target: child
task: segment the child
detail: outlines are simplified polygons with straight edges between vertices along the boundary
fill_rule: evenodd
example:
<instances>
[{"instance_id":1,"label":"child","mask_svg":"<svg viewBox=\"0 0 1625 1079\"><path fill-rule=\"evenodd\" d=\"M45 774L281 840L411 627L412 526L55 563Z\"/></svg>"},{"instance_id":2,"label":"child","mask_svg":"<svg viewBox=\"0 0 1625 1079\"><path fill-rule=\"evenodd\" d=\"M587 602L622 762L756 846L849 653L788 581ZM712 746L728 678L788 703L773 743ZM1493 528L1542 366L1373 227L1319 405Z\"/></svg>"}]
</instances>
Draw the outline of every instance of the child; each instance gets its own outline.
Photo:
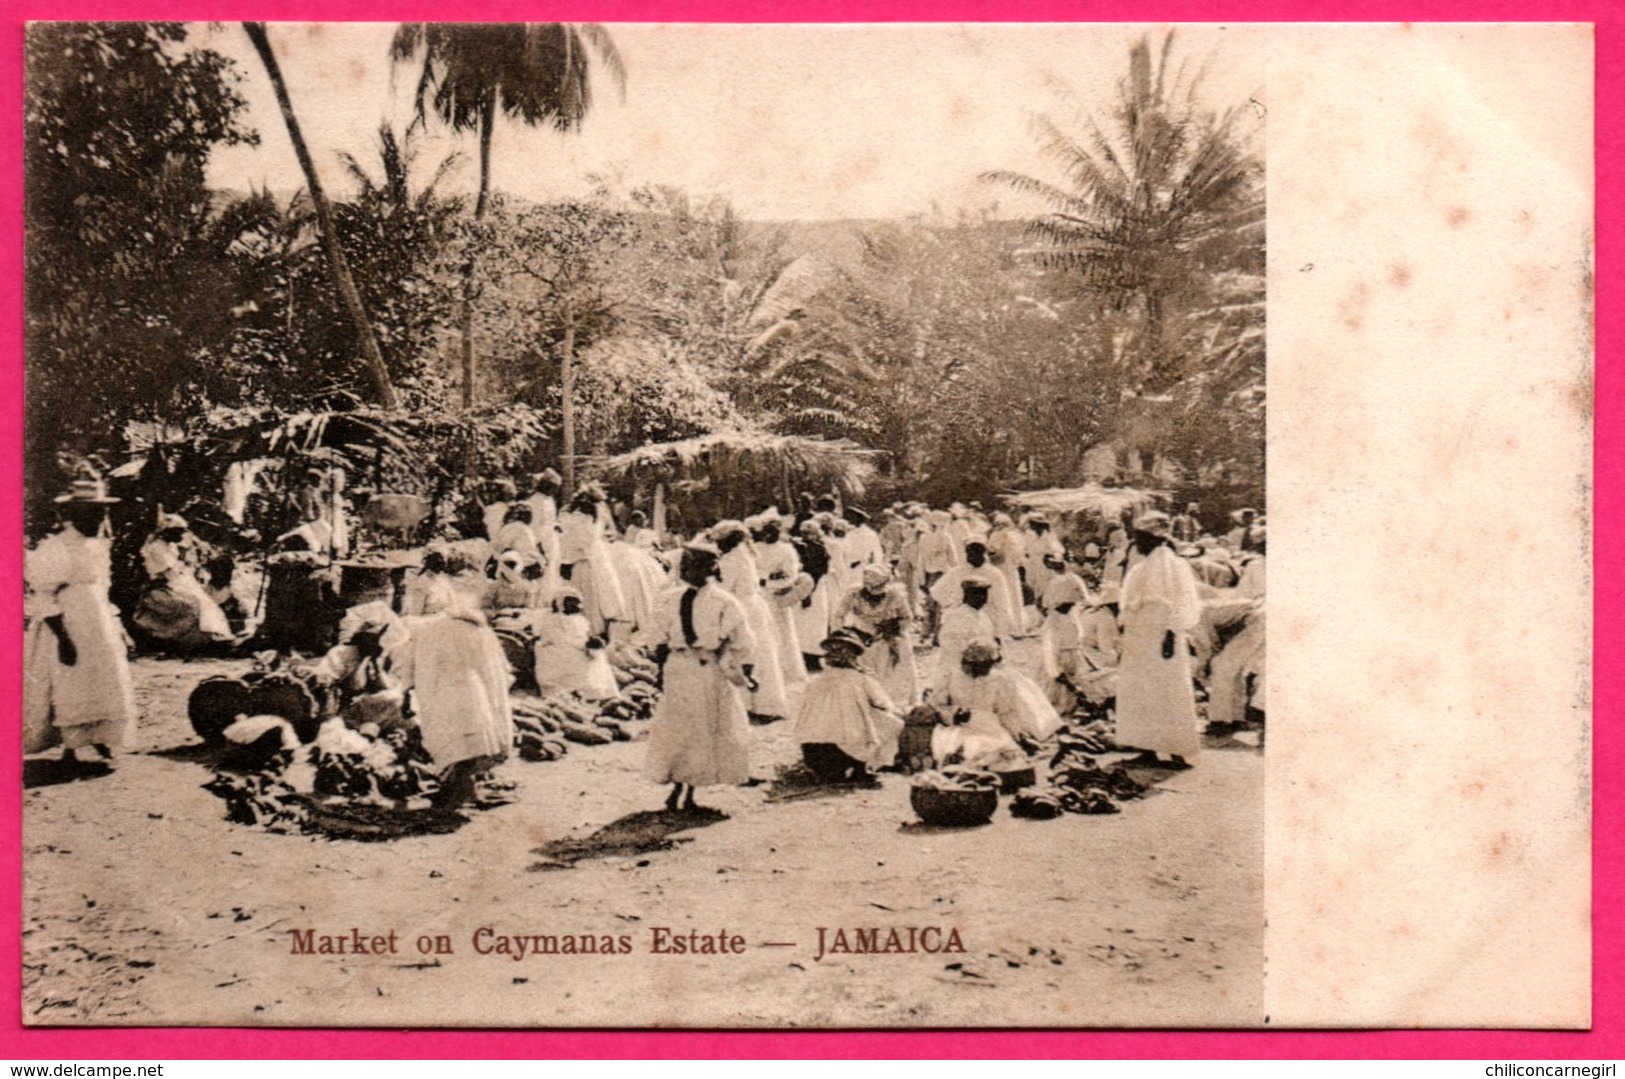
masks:
<instances>
[{"instance_id":1,"label":"child","mask_svg":"<svg viewBox=\"0 0 1625 1079\"><path fill-rule=\"evenodd\" d=\"M539 638L535 647L535 678L542 694L573 693L589 701L607 700L618 695L618 686L607 656L603 639L592 635L588 621L582 610L582 597L574 588L566 587L558 590L551 600L551 614L540 620Z\"/></svg>"},{"instance_id":2,"label":"child","mask_svg":"<svg viewBox=\"0 0 1625 1079\"><path fill-rule=\"evenodd\" d=\"M903 725L894 705L878 681L857 665L866 645L851 632L838 631L822 641L824 667L810 678L794 716L794 735L801 744L803 758L808 768L824 782L861 781L869 778L868 768L885 766L895 759Z\"/></svg>"}]
</instances>

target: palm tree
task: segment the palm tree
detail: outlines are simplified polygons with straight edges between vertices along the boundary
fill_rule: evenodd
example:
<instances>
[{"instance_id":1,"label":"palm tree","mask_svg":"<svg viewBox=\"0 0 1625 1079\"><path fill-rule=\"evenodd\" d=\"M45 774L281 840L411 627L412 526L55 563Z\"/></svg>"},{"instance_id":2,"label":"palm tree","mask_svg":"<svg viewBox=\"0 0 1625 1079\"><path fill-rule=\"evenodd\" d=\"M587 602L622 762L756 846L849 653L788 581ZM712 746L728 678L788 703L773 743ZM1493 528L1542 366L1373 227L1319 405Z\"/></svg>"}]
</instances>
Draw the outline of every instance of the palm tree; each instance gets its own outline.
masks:
<instances>
[{"instance_id":1,"label":"palm tree","mask_svg":"<svg viewBox=\"0 0 1625 1079\"><path fill-rule=\"evenodd\" d=\"M1084 289L1140 316L1137 356L1142 391L1160 392L1181 375L1168 340L1171 317L1190 305L1219 271L1239 268L1262 249L1264 215L1259 163L1239 130L1242 110L1202 111L1194 100L1200 75L1169 67L1174 33L1167 33L1155 58L1146 37L1131 46L1129 73L1119 84L1118 100L1107 125L1083 116L1075 134L1045 115L1034 122L1041 152L1059 168L1060 184L1009 171L989 172L983 178L1040 198L1049 210L1027 224L1042 264L1074 275Z\"/></svg>"},{"instance_id":2,"label":"palm tree","mask_svg":"<svg viewBox=\"0 0 1625 1079\"><path fill-rule=\"evenodd\" d=\"M421 62L415 91L416 123L422 123L430 109L455 132L477 131L479 139L479 185L475 208L476 222L484 219L489 203L491 139L498 112L531 126L548 125L561 132L578 131L592 103L592 69L594 55L624 95L626 70L607 29L597 24L459 24L409 23L399 26L390 48L393 63ZM465 408L473 406L475 382L473 318L474 253L471 249L466 269L462 324L462 400Z\"/></svg>"},{"instance_id":3,"label":"palm tree","mask_svg":"<svg viewBox=\"0 0 1625 1079\"><path fill-rule=\"evenodd\" d=\"M331 277L354 327L365 363L381 405L387 409L397 408L398 400L389 373L339 242L331 210L297 120L288 91L262 22L242 22L244 29L264 65L275 92L290 139L303 172L317 218L320 238Z\"/></svg>"},{"instance_id":4,"label":"palm tree","mask_svg":"<svg viewBox=\"0 0 1625 1079\"><path fill-rule=\"evenodd\" d=\"M441 199L436 188L460 161L460 153L449 154L437 165L427 184L414 193L411 184L412 168L419 152L410 129L404 137L398 135L388 122L382 122L378 130L378 155L382 175L378 180L352 153L340 151L339 157L357 187L356 203L382 208L386 214L431 211L438 204L457 204L461 199Z\"/></svg>"}]
</instances>

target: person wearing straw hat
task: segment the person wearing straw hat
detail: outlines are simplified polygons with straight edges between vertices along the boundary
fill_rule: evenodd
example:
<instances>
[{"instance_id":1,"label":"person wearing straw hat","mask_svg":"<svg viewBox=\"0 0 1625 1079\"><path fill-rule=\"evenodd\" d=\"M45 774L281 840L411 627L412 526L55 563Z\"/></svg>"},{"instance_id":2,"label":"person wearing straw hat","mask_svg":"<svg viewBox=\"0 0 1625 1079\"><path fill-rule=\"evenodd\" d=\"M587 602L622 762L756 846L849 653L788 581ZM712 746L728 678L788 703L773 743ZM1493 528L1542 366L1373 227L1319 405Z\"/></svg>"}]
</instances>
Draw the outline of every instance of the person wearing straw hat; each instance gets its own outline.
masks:
<instances>
[{"instance_id":1,"label":"person wearing straw hat","mask_svg":"<svg viewBox=\"0 0 1625 1079\"><path fill-rule=\"evenodd\" d=\"M988 607L991 595L998 584L989 570L963 577L960 581L960 599L944 609L939 632L939 669L944 671L956 668L966 647L975 640L984 639L1000 643L998 631Z\"/></svg>"},{"instance_id":2,"label":"person wearing straw hat","mask_svg":"<svg viewBox=\"0 0 1625 1079\"><path fill-rule=\"evenodd\" d=\"M1117 689L1117 744L1145 751L1145 764L1160 763L1166 756L1176 768L1187 766L1199 749L1189 638L1201 619L1202 606L1193 572L1170 546L1170 520L1166 514L1151 510L1133 521L1134 543L1142 558L1129 569L1121 590L1123 637Z\"/></svg>"},{"instance_id":3,"label":"person wearing straw hat","mask_svg":"<svg viewBox=\"0 0 1625 1079\"><path fill-rule=\"evenodd\" d=\"M884 767L896 758L903 723L894 704L878 681L858 665L867 645L851 630L837 630L820 643L825 662L822 669L809 680L794 717L793 734L801 746L804 763L823 782L859 782L870 779L868 769Z\"/></svg>"},{"instance_id":4,"label":"person wearing straw hat","mask_svg":"<svg viewBox=\"0 0 1625 1079\"><path fill-rule=\"evenodd\" d=\"M134 729L136 706L127 655L127 639L108 594L111 576L109 545L100 537L108 507L120 500L108 497L101 478L87 470L56 503L62 526L24 556L28 622L24 640L24 727L26 752L40 752L60 743L66 761L77 761L77 751L91 749L106 762Z\"/></svg>"},{"instance_id":5,"label":"person wearing straw hat","mask_svg":"<svg viewBox=\"0 0 1625 1079\"><path fill-rule=\"evenodd\" d=\"M149 584L131 620L152 640L182 651L196 651L234 639L226 613L204 588L196 563L197 544L183 516L159 511L155 530L141 547L140 556Z\"/></svg>"},{"instance_id":6,"label":"person wearing straw hat","mask_svg":"<svg viewBox=\"0 0 1625 1079\"><path fill-rule=\"evenodd\" d=\"M990 584L987 609L995 634L1004 640L1016 636L1021 625L1017 608L1012 606L1003 573L988 561L988 545L974 537L964 545L964 562L945 572L930 589L929 595L943 613L944 620L963 600L963 583L969 579Z\"/></svg>"},{"instance_id":7,"label":"person wearing straw hat","mask_svg":"<svg viewBox=\"0 0 1625 1079\"><path fill-rule=\"evenodd\" d=\"M661 671L661 694L653 712L645 774L654 782L674 785L665 805L670 811L695 812L694 791L699 786L743 784L749 777L749 722L743 692L755 686L755 643L743 606L718 580L720 552L710 543L696 542L682 549L678 569L682 587L664 595L650 642Z\"/></svg>"}]
</instances>

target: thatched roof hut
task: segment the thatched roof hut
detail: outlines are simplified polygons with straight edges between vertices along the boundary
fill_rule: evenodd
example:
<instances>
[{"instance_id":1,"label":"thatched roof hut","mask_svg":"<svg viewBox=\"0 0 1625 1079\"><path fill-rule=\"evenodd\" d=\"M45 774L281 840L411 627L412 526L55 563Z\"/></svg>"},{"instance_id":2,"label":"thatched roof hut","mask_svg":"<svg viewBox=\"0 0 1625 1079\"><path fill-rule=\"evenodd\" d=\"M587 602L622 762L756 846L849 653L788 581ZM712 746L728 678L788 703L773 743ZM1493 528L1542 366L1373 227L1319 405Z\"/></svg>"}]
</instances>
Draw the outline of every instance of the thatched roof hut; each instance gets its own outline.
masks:
<instances>
[{"instance_id":1,"label":"thatched roof hut","mask_svg":"<svg viewBox=\"0 0 1625 1079\"><path fill-rule=\"evenodd\" d=\"M648 444L614 456L582 459L583 474L628 494L648 493L663 485L670 501L706 523L720 517L744 515L776 502L783 510L793 507L798 493L838 491L844 500L862 498L865 481L872 477L875 453L847 440L824 440L759 432L721 432L685 440Z\"/></svg>"},{"instance_id":2,"label":"thatched roof hut","mask_svg":"<svg viewBox=\"0 0 1625 1079\"><path fill-rule=\"evenodd\" d=\"M1038 510L1053 516L1081 516L1096 520L1115 522L1168 502L1169 492L1127 487L1109 487L1092 482L1076 488L1055 488L1008 495L1005 500L1015 507L1028 510Z\"/></svg>"}]
</instances>

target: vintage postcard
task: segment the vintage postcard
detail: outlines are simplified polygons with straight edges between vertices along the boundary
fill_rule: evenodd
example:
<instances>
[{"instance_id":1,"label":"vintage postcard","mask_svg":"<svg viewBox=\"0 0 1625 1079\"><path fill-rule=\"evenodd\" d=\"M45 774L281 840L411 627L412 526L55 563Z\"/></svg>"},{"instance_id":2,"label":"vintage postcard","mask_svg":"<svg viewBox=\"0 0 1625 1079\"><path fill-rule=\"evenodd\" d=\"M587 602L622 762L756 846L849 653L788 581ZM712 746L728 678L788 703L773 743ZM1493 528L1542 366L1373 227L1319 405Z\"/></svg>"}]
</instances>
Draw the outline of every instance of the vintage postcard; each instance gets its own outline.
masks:
<instances>
[{"instance_id":1,"label":"vintage postcard","mask_svg":"<svg viewBox=\"0 0 1625 1079\"><path fill-rule=\"evenodd\" d=\"M761 25L50 22L27 28L22 1021L41 1026L936 1028L1587 1027L1590 1017L1591 28L1573 25Z\"/></svg>"}]
</instances>

